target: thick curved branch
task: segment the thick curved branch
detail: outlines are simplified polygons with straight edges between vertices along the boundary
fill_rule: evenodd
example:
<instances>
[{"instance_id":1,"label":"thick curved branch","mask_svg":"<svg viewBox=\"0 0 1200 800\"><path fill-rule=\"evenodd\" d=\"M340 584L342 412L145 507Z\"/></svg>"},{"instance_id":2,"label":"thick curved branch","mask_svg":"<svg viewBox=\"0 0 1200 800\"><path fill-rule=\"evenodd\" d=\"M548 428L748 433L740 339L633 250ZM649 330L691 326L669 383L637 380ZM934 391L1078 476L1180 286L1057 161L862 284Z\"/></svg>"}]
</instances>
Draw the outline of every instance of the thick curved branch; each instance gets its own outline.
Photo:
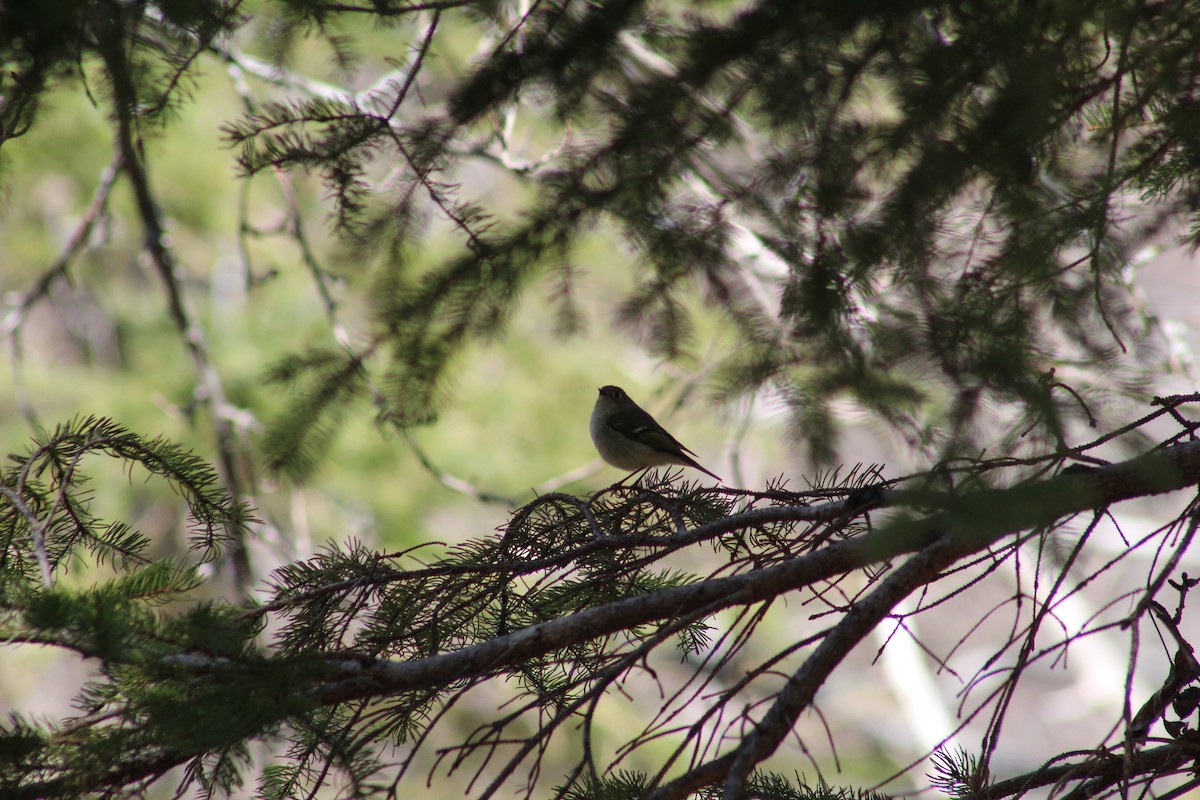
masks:
<instances>
[{"instance_id":1,"label":"thick curved branch","mask_svg":"<svg viewBox=\"0 0 1200 800\"><path fill-rule=\"evenodd\" d=\"M327 654L325 678L307 696L313 704L330 704L445 687L486 678L560 649L642 625L677 619L705 606L712 610L755 603L866 566L911 553L917 554L885 578L870 595L856 603L794 675L767 714L738 748L696 768L658 790L654 797L680 797L693 789L730 779L735 794L745 773L780 744L831 670L903 598L960 558L983 549L1003 537L1034 527L1048 526L1066 516L1134 497L1155 494L1200 484L1200 442L1188 442L1122 463L1003 490L992 490L955 495L895 491L883 498L886 505L941 509L935 513L893 522L866 536L840 541L788 562L763 569L633 597L535 625L460 650L407 662L375 661L357 654ZM824 507L759 509L680 533L680 539L693 540L728 529L735 520L750 526L749 516L763 523L771 513L782 520L803 511L809 519L843 505ZM111 765L112 774L125 778L158 774L164 765L184 763L198 754L174 750ZM1026 786L1079 777L1103 781L1109 761L1100 757L1081 764L1053 768L1025 777ZM167 658L176 667L203 675L243 668L238 662L188 652ZM1182 762L1179 747L1155 752L1163 769ZM992 787L980 800L1004 798L1007 783ZM53 785L53 780L29 788L32 793ZM1127 763L1117 758L1115 770Z\"/></svg>"},{"instance_id":2,"label":"thick curved branch","mask_svg":"<svg viewBox=\"0 0 1200 800\"><path fill-rule=\"evenodd\" d=\"M758 602L860 568L920 550L938 540L943 533L951 533L947 546L957 559L983 549L1001 537L1051 523L1063 517L1135 497L1158 494L1200 484L1200 442L1189 442L1096 470L1065 475L1008 489L987 490L962 494L891 492L884 504L941 508L941 512L914 519L901 519L869 535L837 542L800 558L760 570L672 588L607 604L543 623L449 653L406 662L383 661L364 665L358 660L339 662L334 678L314 693L320 703L334 703L434 687L490 674L573 644L671 618L701 606L730 607ZM686 538L697 538L708 528L726 527L730 520L721 520L685 533Z\"/></svg>"}]
</instances>

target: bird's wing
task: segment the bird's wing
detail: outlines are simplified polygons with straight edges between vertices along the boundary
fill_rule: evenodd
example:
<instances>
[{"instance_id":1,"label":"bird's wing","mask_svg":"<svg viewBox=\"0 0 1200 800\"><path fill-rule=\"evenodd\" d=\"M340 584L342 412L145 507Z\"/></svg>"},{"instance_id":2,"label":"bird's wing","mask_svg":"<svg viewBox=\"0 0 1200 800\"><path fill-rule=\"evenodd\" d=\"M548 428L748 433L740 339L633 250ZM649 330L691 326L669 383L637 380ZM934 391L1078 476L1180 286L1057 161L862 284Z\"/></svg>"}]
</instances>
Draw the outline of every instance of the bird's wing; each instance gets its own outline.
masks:
<instances>
[{"instance_id":1,"label":"bird's wing","mask_svg":"<svg viewBox=\"0 0 1200 800\"><path fill-rule=\"evenodd\" d=\"M688 457L697 455L678 441L668 432L647 412L637 406L610 415L607 420L609 427L620 434L654 449L673 454L683 462L705 473L721 482L721 478L700 464L693 458Z\"/></svg>"},{"instance_id":2,"label":"bird's wing","mask_svg":"<svg viewBox=\"0 0 1200 800\"><path fill-rule=\"evenodd\" d=\"M669 452L673 450L695 454L666 431L649 413L639 407L620 411L609 416L607 424L618 433L657 449Z\"/></svg>"}]
</instances>

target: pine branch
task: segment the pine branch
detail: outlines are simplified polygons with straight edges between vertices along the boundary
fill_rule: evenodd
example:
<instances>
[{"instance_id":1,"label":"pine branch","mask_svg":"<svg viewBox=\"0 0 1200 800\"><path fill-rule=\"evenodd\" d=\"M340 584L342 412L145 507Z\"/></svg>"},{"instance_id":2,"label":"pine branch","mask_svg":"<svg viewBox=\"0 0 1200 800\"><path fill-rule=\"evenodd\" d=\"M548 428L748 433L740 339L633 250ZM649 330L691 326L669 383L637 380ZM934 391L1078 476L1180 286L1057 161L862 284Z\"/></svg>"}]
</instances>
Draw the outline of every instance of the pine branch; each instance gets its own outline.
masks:
<instances>
[{"instance_id":1,"label":"pine branch","mask_svg":"<svg viewBox=\"0 0 1200 800\"><path fill-rule=\"evenodd\" d=\"M680 609L711 606L726 607L754 603L861 568L922 550L947 537L921 561L930 568L912 567L927 579L955 560L988 547L1002 537L1055 522L1065 516L1102 507L1125 500L1169 492L1200 484L1200 442L1175 446L1085 475L1066 475L1010 489L972 492L956 496L897 492L888 494L887 504L939 505L946 510L930 516L894 523L874 533L834 543L812 553L778 565L740 575L704 581L620 601L536 625L452 653L404 662L354 663L342 679L335 678L315 693L322 703L340 702L432 687L508 667L570 645L672 617ZM845 511L844 501L817 507L775 507L736 515L683 532L675 546L769 522L835 518ZM895 592L916 587L912 577L897 579ZM886 602L893 605L903 597L887 596ZM877 606L870 613L882 615L888 610ZM855 635L865 635L865 631L854 625Z\"/></svg>"},{"instance_id":2,"label":"pine branch","mask_svg":"<svg viewBox=\"0 0 1200 800\"><path fill-rule=\"evenodd\" d=\"M280 593L302 627L283 635L289 652L263 660L246 650L260 615L243 615L238 627L228 628L229 616L197 617L170 628L141 610L121 624L124 638L97 636L87 621L66 599L39 601L29 619L47 632L38 639L104 659L119 681L93 688L92 708L127 709L129 728L111 730L109 741L130 754L86 775L95 785L152 780L168 766L209 760L233 730L238 739L262 736L299 713L394 697L387 716L411 720L441 696L504 674L525 682L528 709L556 702L554 720L521 747L505 769L510 771L571 715L578 713L652 649L723 608L747 607L912 554L845 611L772 702L771 708L731 752L688 768L682 777L655 789L656 797L681 797L724 780L726 797L752 791L754 768L779 745L831 671L911 591L936 580L958 561L1030 528L1049 528L1070 515L1129 499L1200 485L1200 442L1186 442L1121 463L1000 489L947 493L899 488L808 506L789 504L728 513L726 504L705 505L710 489L675 498L639 488L574 503L555 497L539 499L518 514L504 539L465 545L456 557L417 571L398 570L365 549L323 557L280 573ZM912 511L871 532L831 541L824 529L808 541L790 536L802 554L782 554L742 573L701 579L646 571L663 554L705 541L739 549L729 534L757 530L770 542L772 525L839 525L873 507ZM193 573L165 565L121 579L85 603L112 608L151 603L194 585ZM238 715L222 715L222 729L174 731L177 703L226 703L241 697ZM363 777L378 768L350 726L315 749ZM233 763L218 756L202 780L228 780ZM63 787L57 778L30 782L29 776L18 785L47 792ZM360 630L357 649L338 649L353 621ZM617 634L632 638L633 647L610 650L603 644ZM623 528L640 516L646 531L625 535L605 532ZM532 578L570 568L578 572L574 580ZM468 741L463 752L500 743L488 736ZM508 588L519 575L530 576L523 597ZM127 448L128 438L112 437L95 446ZM188 689L181 699L160 690L179 682ZM176 745L153 744L158 730ZM339 572L351 580L329 582ZM420 609L408 598L424 598Z\"/></svg>"}]
</instances>

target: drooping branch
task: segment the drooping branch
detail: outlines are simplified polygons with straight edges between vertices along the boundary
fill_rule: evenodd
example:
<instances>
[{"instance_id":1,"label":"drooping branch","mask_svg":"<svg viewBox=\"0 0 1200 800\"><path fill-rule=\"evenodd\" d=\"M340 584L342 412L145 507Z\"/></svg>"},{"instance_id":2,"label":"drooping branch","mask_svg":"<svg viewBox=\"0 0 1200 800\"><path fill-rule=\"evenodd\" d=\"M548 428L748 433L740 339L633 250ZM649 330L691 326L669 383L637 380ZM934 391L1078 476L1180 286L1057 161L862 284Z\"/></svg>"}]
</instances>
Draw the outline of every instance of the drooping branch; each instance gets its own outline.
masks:
<instances>
[{"instance_id":1,"label":"drooping branch","mask_svg":"<svg viewBox=\"0 0 1200 800\"><path fill-rule=\"evenodd\" d=\"M216 366L212 363L203 331L189 310L184 299L179 269L169 238L163 213L151 187L144 154L137 132L139 105L134 79L135 68L126 50L131 34L126 25L135 26L140 23L127 12L116 12L112 19L102 18L97 22L97 45L112 85L118 161L132 188L138 214L144 230L144 249L160 278L166 293L169 315L192 361L198 385L195 398L210 409L222 481L234 502L239 504L245 496L237 456L239 448L224 386ZM250 591L253 578L245 541L231 542L230 552L235 584L244 595Z\"/></svg>"}]
</instances>

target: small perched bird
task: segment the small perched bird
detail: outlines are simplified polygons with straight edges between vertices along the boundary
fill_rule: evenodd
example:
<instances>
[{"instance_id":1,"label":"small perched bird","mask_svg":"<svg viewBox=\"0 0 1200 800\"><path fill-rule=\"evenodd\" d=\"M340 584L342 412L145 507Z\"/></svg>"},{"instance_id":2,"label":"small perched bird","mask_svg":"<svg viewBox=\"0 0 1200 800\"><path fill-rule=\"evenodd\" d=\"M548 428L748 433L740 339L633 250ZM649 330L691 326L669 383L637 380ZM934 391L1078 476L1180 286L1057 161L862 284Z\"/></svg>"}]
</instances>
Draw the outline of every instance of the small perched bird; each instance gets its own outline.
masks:
<instances>
[{"instance_id":1,"label":"small perched bird","mask_svg":"<svg viewBox=\"0 0 1200 800\"><path fill-rule=\"evenodd\" d=\"M694 467L721 482L721 478L702 466L688 454L694 454L671 435L647 412L640 407L619 387L610 385L601 387L590 421L590 433L596 448L605 462L618 468L631 471L646 470L654 466L677 465Z\"/></svg>"}]
</instances>

